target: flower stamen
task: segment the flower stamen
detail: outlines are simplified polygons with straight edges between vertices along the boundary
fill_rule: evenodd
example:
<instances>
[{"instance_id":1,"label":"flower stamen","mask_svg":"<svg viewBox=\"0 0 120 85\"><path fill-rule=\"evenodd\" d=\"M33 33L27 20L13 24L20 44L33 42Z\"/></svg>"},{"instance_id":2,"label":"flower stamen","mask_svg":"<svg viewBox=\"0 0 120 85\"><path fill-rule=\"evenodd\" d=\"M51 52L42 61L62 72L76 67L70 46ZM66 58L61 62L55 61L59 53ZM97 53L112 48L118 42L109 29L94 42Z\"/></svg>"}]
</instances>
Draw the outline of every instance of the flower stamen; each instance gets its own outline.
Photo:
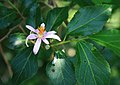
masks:
<instances>
[{"instance_id":1,"label":"flower stamen","mask_svg":"<svg viewBox=\"0 0 120 85\"><path fill-rule=\"evenodd\" d=\"M45 31L45 27L40 26L39 28L38 26L39 34L42 35Z\"/></svg>"}]
</instances>

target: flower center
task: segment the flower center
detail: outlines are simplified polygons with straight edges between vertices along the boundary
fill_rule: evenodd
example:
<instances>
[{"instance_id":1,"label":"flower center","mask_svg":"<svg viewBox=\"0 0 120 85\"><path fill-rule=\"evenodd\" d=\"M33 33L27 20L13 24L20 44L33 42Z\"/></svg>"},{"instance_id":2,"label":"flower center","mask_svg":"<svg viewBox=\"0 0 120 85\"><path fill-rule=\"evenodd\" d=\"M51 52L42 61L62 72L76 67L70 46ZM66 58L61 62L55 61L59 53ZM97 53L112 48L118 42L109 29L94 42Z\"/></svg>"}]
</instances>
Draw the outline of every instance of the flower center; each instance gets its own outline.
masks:
<instances>
[{"instance_id":1,"label":"flower center","mask_svg":"<svg viewBox=\"0 0 120 85\"><path fill-rule=\"evenodd\" d=\"M41 38L43 37L43 33L45 32L45 27L41 26L39 27L38 28L39 32L38 37Z\"/></svg>"}]
</instances>

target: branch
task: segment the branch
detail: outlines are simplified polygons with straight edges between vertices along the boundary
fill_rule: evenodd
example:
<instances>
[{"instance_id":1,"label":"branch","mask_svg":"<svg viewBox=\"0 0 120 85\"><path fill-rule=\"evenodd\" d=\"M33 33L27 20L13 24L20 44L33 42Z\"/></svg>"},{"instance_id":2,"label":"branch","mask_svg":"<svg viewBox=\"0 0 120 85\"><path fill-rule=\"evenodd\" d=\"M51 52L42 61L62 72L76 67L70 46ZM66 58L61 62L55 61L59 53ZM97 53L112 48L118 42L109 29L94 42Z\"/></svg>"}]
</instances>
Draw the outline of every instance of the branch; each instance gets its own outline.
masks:
<instances>
[{"instance_id":1,"label":"branch","mask_svg":"<svg viewBox=\"0 0 120 85\"><path fill-rule=\"evenodd\" d=\"M0 43L7 38L8 38L9 34L16 28L20 25L19 24L10 29L8 33L3 37L0 39Z\"/></svg>"},{"instance_id":2,"label":"branch","mask_svg":"<svg viewBox=\"0 0 120 85\"><path fill-rule=\"evenodd\" d=\"M19 25L20 30L25 34L27 34L21 25Z\"/></svg>"},{"instance_id":3,"label":"branch","mask_svg":"<svg viewBox=\"0 0 120 85\"><path fill-rule=\"evenodd\" d=\"M83 37L79 39L74 39L66 41L64 40L61 42L56 44L52 44L51 47L55 47L61 45L72 42L76 42L87 39L90 37Z\"/></svg>"},{"instance_id":4,"label":"branch","mask_svg":"<svg viewBox=\"0 0 120 85\"><path fill-rule=\"evenodd\" d=\"M18 8L9 0L6 1L10 4L11 8L12 7L16 10L23 20L25 20L25 19L22 15Z\"/></svg>"},{"instance_id":5,"label":"branch","mask_svg":"<svg viewBox=\"0 0 120 85\"><path fill-rule=\"evenodd\" d=\"M1 43L0 46L0 52L3 58L5 63L6 63L8 70L9 75L10 73L10 76L11 78L13 73L12 72L11 66L8 61L5 54L4 54Z\"/></svg>"}]
</instances>

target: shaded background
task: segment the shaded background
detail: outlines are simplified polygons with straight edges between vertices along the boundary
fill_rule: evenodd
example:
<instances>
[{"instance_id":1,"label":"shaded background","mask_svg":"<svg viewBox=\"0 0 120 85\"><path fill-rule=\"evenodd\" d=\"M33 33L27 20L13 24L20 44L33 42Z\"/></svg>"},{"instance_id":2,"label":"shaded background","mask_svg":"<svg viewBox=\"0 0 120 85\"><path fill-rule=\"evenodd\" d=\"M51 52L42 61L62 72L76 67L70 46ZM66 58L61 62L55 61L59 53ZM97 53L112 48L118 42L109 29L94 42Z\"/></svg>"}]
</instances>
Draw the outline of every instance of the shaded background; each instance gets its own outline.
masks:
<instances>
[{"instance_id":1,"label":"shaded background","mask_svg":"<svg viewBox=\"0 0 120 85\"><path fill-rule=\"evenodd\" d=\"M83 3L79 3L73 2L77 0L74 0L38 0L41 7L42 17L43 15L42 19L45 20L48 12L51 9L55 7L62 7L67 6L72 2L74 3L73 7L69 10L69 17L66 23L69 22L78 9L82 6L94 4L92 3L87 2ZM0 76L1 80L5 83L10 79L9 71L8 70L9 66L7 66L7 62L11 62L11 60L16 54L14 50L10 49L15 47L15 45L7 45L8 39L3 40L5 41L0 42L1 46L0 47ZM109 63L111 67L111 78L110 85L120 85L120 57L116 56L113 52L103 47L99 46L97 46L100 51L105 57L106 59ZM47 76L46 73L45 69L48 62L46 59L47 57L47 55L43 55L40 57L38 57L39 67L38 73L32 78L29 80L25 81L22 85L53 85ZM114 0L107 3L103 3L106 4L112 4L113 6L112 14L110 18L106 24L104 28L107 29L112 29L110 28L119 29L120 31L120 0ZM66 45L67 51L66 49L66 54L70 57L74 57L76 53L74 49L74 44L73 42L70 46ZM7 30L0 30L0 38L2 39L9 31L9 29L5 29ZM7 4L5 0L0 0L0 2L4 4L9 7L8 2ZM11 34L17 32L22 32L22 30L21 29L17 29L12 32L11 33ZM16 4L17 7L17 1L20 2L20 0L11 0L12 2L12 3ZM60 26L60 28L64 28L65 27L64 24ZM30 0L26 0L28 4ZM12 41L18 41L16 40L18 39L14 40ZM79 1L81 1L83 1L82 0L78 0ZM19 24L19 20L18 18L18 22ZM9 34L8 38L10 36ZM19 44L18 42L17 46ZM5 61L6 59L7 61Z\"/></svg>"}]
</instances>

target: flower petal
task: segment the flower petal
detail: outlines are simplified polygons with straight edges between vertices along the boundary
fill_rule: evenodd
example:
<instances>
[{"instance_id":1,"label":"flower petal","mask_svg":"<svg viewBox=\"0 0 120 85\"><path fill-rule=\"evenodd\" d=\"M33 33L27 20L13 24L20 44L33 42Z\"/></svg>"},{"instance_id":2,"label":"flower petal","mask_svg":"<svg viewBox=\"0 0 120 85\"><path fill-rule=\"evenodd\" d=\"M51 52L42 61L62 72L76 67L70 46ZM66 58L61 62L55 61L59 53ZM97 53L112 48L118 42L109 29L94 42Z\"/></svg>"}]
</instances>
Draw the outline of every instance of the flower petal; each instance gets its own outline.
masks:
<instances>
[{"instance_id":1,"label":"flower petal","mask_svg":"<svg viewBox=\"0 0 120 85\"><path fill-rule=\"evenodd\" d=\"M57 39L59 41L61 41L60 37L57 35L48 35L44 37L46 38L50 38Z\"/></svg>"},{"instance_id":2,"label":"flower petal","mask_svg":"<svg viewBox=\"0 0 120 85\"><path fill-rule=\"evenodd\" d=\"M36 42L33 49L33 53L36 55L38 53L41 43L41 39L39 37L36 41Z\"/></svg>"},{"instance_id":3,"label":"flower petal","mask_svg":"<svg viewBox=\"0 0 120 85\"><path fill-rule=\"evenodd\" d=\"M37 33L38 35L39 32L38 28L37 30L36 28L35 33Z\"/></svg>"},{"instance_id":4,"label":"flower petal","mask_svg":"<svg viewBox=\"0 0 120 85\"><path fill-rule=\"evenodd\" d=\"M42 39L42 40L45 44L49 44L49 41L46 39Z\"/></svg>"},{"instance_id":5,"label":"flower petal","mask_svg":"<svg viewBox=\"0 0 120 85\"><path fill-rule=\"evenodd\" d=\"M27 28L32 31L35 32L35 30L32 26L28 25L26 25L26 29Z\"/></svg>"},{"instance_id":6,"label":"flower petal","mask_svg":"<svg viewBox=\"0 0 120 85\"><path fill-rule=\"evenodd\" d=\"M45 27L45 24L43 23L40 25L43 27Z\"/></svg>"},{"instance_id":7,"label":"flower petal","mask_svg":"<svg viewBox=\"0 0 120 85\"><path fill-rule=\"evenodd\" d=\"M55 35L56 32L54 31L51 31L47 32L44 34L45 36L50 35Z\"/></svg>"},{"instance_id":8,"label":"flower petal","mask_svg":"<svg viewBox=\"0 0 120 85\"><path fill-rule=\"evenodd\" d=\"M27 36L26 41L26 46L29 47L27 43L28 41L28 39L36 39L37 37L37 35L35 34L31 34Z\"/></svg>"},{"instance_id":9,"label":"flower petal","mask_svg":"<svg viewBox=\"0 0 120 85\"><path fill-rule=\"evenodd\" d=\"M48 35L55 34L57 32L53 31L50 31L45 33Z\"/></svg>"}]
</instances>

